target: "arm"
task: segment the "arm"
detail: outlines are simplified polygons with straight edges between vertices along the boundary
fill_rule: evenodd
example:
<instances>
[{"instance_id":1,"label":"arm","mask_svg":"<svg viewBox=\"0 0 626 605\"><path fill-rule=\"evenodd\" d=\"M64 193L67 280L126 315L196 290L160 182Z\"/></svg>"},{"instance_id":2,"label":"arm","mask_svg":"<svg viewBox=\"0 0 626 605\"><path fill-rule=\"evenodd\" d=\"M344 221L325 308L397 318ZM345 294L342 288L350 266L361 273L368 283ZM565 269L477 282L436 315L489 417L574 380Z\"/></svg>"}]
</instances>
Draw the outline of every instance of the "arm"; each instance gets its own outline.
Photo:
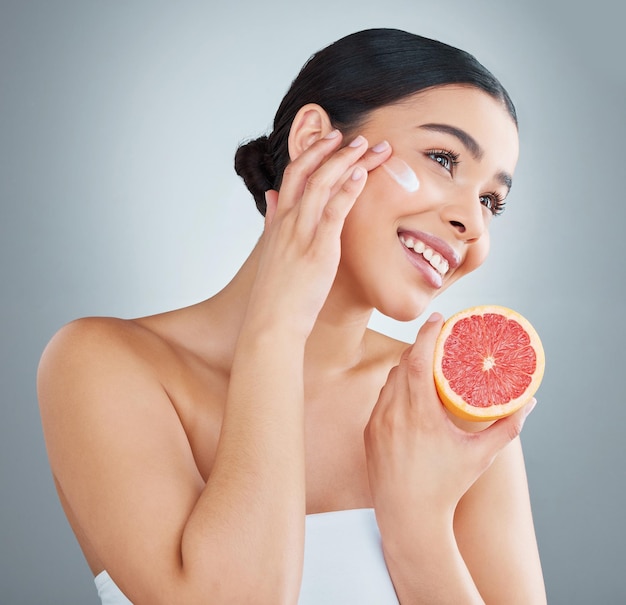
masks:
<instances>
[{"instance_id":1,"label":"arm","mask_svg":"<svg viewBox=\"0 0 626 605\"><path fill-rule=\"evenodd\" d=\"M407 517L396 517L397 527L388 527L390 536L401 536L401 540L385 544L385 556L402 605L417 603L483 603L495 605L542 605L547 602L533 525L519 437L505 448L491 465L461 499L451 520L449 515L430 509L426 511L407 510Z\"/></svg>"},{"instance_id":2,"label":"arm","mask_svg":"<svg viewBox=\"0 0 626 605\"><path fill-rule=\"evenodd\" d=\"M208 602L296 603L299 591L303 556L305 501L303 401L303 344L286 333L270 331L241 336L231 375L231 384L215 462L207 484L185 526L181 539L182 562L187 577L204 577L210 568L224 590L210 593Z\"/></svg>"},{"instance_id":3,"label":"arm","mask_svg":"<svg viewBox=\"0 0 626 605\"><path fill-rule=\"evenodd\" d=\"M398 367L393 369L375 407L365 433L369 478L386 561L400 601L405 605L416 603L509 603L511 593L519 589L521 595L529 596L525 603L543 602L540 590L542 583L532 539L524 538L521 548L511 533L498 544L497 526L509 523L517 524L519 533L529 529L530 511L521 504L490 516L494 502L487 503L496 491L496 484L510 472L500 504L506 506L521 493L527 494L525 476L512 468L514 456L505 452L496 464L497 455L520 433L529 406L479 432L470 433L456 426L447 415L436 394L432 376L432 356L436 337L441 327L441 318L436 316L423 326L414 345L405 352ZM499 549L505 542L507 562L499 562ZM480 531L470 532L471 524L481 515ZM485 533L492 545L485 552L480 548ZM509 564L515 560L526 569L521 571ZM531 554L530 560L520 564L519 557ZM532 587L526 590L522 584L530 579ZM496 570L504 575L496 578ZM463 540L457 542L457 532Z\"/></svg>"},{"instance_id":4,"label":"arm","mask_svg":"<svg viewBox=\"0 0 626 605\"><path fill-rule=\"evenodd\" d=\"M494 462L472 486L461 499L455 513L454 530L459 548L475 582L486 603L514 605L542 604L547 603L535 533L520 438L516 438L500 452Z\"/></svg>"},{"instance_id":5,"label":"arm","mask_svg":"<svg viewBox=\"0 0 626 605\"><path fill-rule=\"evenodd\" d=\"M175 409L156 375L152 357L163 354L157 342L143 342L138 330L115 321L91 319L68 325L52 340L42 359L39 376L41 411L51 467L66 502L99 559L133 603L215 603L250 600L252 593L259 603L293 602L299 586L303 522L303 485L302 456L297 446L302 430L298 415L298 357L290 345L274 346L272 361L260 360L259 350L247 354L270 379L282 373L269 393L262 384L255 385L255 404L262 410L248 424L226 432L226 444L219 445L216 468L205 485L196 466L192 451ZM264 409L272 403L272 422L260 421ZM248 379L242 379L238 388L244 392ZM291 379L282 375L293 370Z\"/></svg>"},{"instance_id":6,"label":"arm","mask_svg":"<svg viewBox=\"0 0 626 605\"><path fill-rule=\"evenodd\" d=\"M345 217L365 183L367 171L384 161L391 152L366 154L366 140L338 151L341 135L317 141L288 166L280 193L269 192L266 222L257 274L233 359L226 404L214 464L206 485L197 469L187 436L158 374L158 344L142 340L130 323L87 319L67 326L52 340L41 361L39 376L41 413L51 466L65 502L98 558L134 603L295 603L299 592L303 552L305 504L303 404L303 363L305 342L334 279L339 259L339 237Z\"/></svg>"}]
</instances>

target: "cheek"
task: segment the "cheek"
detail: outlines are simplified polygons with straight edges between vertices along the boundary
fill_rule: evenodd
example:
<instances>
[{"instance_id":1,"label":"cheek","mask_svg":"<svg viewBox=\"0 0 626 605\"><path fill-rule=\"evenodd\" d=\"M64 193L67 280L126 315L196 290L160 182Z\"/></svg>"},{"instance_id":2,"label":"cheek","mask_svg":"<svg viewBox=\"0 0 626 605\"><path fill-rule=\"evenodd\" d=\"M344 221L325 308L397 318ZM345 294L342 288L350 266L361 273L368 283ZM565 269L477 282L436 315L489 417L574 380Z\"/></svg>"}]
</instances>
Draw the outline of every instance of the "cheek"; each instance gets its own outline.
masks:
<instances>
[{"instance_id":1,"label":"cheek","mask_svg":"<svg viewBox=\"0 0 626 605\"><path fill-rule=\"evenodd\" d=\"M464 276L479 268L484 262L488 255L490 247L490 242L489 233L485 232L481 237L480 241L475 243L466 256L462 265L452 274L448 280L444 281L443 287L437 292L437 296L447 289L453 284Z\"/></svg>"},{"instance_id":2,"label":"cheek","mask_svg":"<svg viewBox=\"0 0 626 605\"><path fill-rule=\"evenodd\" d=\"M385 170L383 165L370 172L363 191L357 199L346 219L343 232L350 232L354 230L367 231L369 236L377 237L384 228L400 216L408 205L410 199L409 194L396 183Z\"/></svg>"},{"instance_id":3,"label":"cheek","mask_svg":"<svg viewBox=\"0 0 626 605\"><path fill-rule=\"evenodd\" d=\"M346 217L341 236L342 264L351 270L359 273L367 267L376 266L380 271L380 263L389 262L389 254L397 245L396 221L406 212L408 194L396 184L390 185L391 179L380 167L369 173L365 188Z\"/></svg>"},{"instance_id":4,"label":"cheek","mask_svg":"<svg viewBox=\"0 0 626 605\"><path fill-rule=\"evenodd\" d=\"M353 211L357 213L363 213L370 216L370 224L375 227L393 223L408 213L418 213L423 210L421 202L421 184L418 177L411 167L404 161L392 155L385 163L370 172L363 192L355 204Z\"/></svg>"},{"instance_id":5,"label":"cheek","mask_svg":"<svg viewBox=\"0 0 626 605\"><path fill-rule=\"evenodd\" d=\"M490 248L490 235L488 231L485 231L481 236L479 240L469 246L469 248L463 263L455 272L453 276L454 280L455 281L461 277L470 273L478 268L484 263L488 256Z\"/></svg>"},{"instance_id":6,"label":"cheek","mask_svg":"<svg viewBox=\"0 0 626 605\"><path fill-rule=\"evenodd\" d=\"M472 249L468 253L466 259L466 263L468 266L468 273L478 268L484 263L488 256L490 248L490 236L489 231L485 231L478 242L472 245Z\"/></svg>"},{"instance_id":7,"label":"cheek","mask_svg":"<svg viewBox=\"0 0 626 605\"><path fill-rule=\"evenodd\" d=\"M381 165L381 168L391 177L392 181L399 185L404 192L412 193L418 190L420 185L419 180L411 167L399 157L392 155L386 162Z\"/></svg>"}]
</instances>

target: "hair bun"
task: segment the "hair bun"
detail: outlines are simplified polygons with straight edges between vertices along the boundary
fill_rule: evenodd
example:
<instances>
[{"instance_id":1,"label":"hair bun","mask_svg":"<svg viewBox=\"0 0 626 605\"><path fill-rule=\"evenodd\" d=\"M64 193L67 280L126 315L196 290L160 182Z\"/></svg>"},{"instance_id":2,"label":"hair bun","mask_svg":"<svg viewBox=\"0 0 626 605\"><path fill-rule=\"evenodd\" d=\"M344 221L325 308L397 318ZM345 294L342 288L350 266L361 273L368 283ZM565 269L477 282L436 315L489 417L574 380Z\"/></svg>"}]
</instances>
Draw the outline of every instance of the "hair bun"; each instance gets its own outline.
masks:
<instances>
[{"instance_id":1,"label":"hair bun","mask_svg":"<svg viewBox=\"0 0 626 605\"><path fill-rule=\"evenodd\" d=\"M266 209L265 192L273 188L276 176L272 157L269 148L268 136L262 136L239 146L235 155L234 167L237 174L243 179L246 186L253 196L257 207L261 214L265 215Z\"/></svg>"}]
</instances>

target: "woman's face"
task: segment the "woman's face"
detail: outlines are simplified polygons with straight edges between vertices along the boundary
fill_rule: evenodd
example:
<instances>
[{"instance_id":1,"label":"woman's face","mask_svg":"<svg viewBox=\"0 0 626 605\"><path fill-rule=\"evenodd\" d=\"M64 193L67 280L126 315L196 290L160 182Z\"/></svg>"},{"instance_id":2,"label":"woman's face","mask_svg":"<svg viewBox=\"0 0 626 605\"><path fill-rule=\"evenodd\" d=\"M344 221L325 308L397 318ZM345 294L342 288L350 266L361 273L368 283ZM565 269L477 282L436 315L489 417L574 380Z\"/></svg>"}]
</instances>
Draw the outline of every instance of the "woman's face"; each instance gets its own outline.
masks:
<instances>
[{"instance_id":1,"label":"woman's face","mask_svg":"<svg viewBox=\"0 0 626 605\"><path fill-rule=\"evenodd\" d=\"M357 134L363 134L372 145L387 139L393 148L393 154L388 163L370 172L365 188L348 217L342 235L342 255L336 287L347 296L356 297L362 304L375 307L384 314L402 321L417 317L431 300L451 284L483 263L489 251L489 225L507 195L518 156L518 135L516 126L502 103L472 86L448 85L419 93L397 104L374 110ZM391 173L405 170L414 182L407 188L393 178Z\"/></svg>"}]
</instances>

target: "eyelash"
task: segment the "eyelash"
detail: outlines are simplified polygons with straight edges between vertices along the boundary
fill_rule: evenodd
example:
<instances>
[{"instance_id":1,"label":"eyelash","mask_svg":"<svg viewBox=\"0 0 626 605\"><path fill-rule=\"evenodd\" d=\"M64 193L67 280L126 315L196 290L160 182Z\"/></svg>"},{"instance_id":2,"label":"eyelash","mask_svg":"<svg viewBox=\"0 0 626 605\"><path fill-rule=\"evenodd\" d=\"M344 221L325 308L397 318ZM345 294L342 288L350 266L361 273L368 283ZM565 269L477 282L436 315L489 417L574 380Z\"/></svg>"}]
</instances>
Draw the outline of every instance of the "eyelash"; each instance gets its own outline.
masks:
<instances>
[{"instance_id":1,"label":"eyelash","mask_svg":"<svg viewBox=\"0 0 626 605\"><path fill-rule=\"evenodd\" d=\"M459 164L459 154L450 150L440 149L434 149L426 152L426 155L432 159L446 170L452 173L454 167ZM449 164L445 165L436 158L441 158L445 159Z\"/></svg>"},{"instance_id":2,"label":"eyelash","mask_svg":"<svg viewBox=\"0 0 626 605\"><path fill-rule=\"evenodd\" d=\"M488 210L490 210L494 216L500 215L504 212L505 206L505 201L501 195L496 192L492 192L481 196L481 203L484 198L490 198L492 202L491 201L491 206L486 206Z\"/></svg>"},{"instance_id":3,"label":"eyelash","mask_svg":"<svg viewBox=\"0 0 626 605\"><path fill-rule=\"evenodd\" d=\"M454 169L459 163L459 154L450 150L442 149L433 149L426 152L426 155L445 169L452 174ZM483 199L488 198L491 200L489 205L485 204L487 208L491 211L493 215L500 215L504 211L505 205L505 200L498 192L491 192L484 195L480 196L481 204ZM447 164L442 163L438 158L442 158L446 160Z\"/></svg>"}]
</instances>

